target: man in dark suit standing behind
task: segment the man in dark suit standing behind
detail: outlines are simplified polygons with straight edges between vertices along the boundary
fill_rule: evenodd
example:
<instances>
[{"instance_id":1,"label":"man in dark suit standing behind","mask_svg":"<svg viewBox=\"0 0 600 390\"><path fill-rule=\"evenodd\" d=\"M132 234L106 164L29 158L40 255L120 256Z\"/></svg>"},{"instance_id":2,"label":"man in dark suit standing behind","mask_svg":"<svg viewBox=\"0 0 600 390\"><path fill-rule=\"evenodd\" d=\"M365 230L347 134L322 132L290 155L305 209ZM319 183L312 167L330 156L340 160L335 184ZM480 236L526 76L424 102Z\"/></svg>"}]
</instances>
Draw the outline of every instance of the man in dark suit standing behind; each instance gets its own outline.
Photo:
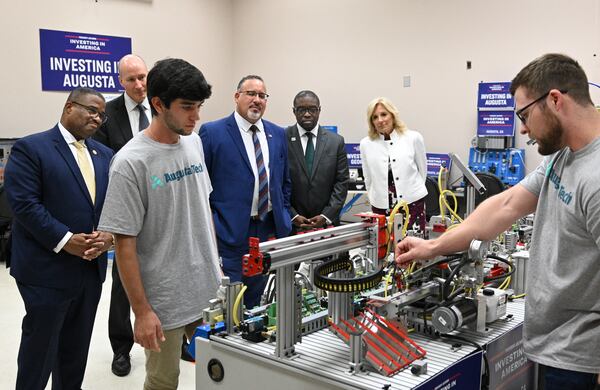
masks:
<instances>
[{"instance_id":1,"label":"man in dark suit standing behind","mask_svg":"<svg viewBox=\"0 0 600 390\"><path fill-rule=\"evenodd\" d=\"M10 206L14 214L12 234L11 274L15 279L24 303L26 313L22 325L22 334L18 358L17 389L45 389L51 372L53 389L80 389L83 381L95 315L106 273L106 252L112 244L112 235L96 231L107 188L109 163L113 154L110 149L89 138L106 119L104 97L96 91L85 87L72 91L65 104L59 123L53 129L25 137L15 143L5 170L5 188Z\"/></svg>"},{"instance_id":2,"label":"man in dark suit standing behind","mask_svg":"<svg viewBox=\"0 0 600 390\"><path fill-rule=\"evenodd\" d=\"M291 205L292 222L296 230L317 228L332 224L338 226L341 209L346 198L349 176L344 137L324 129L318 124L321 109L319 98L314 92L305 90L298 93L293 102L293 111L297 120L297 124L286 128L290 174L292 185Z\"/></svg>"},{"instance_id":3,"label":"man in dark suit standing behind","mask_svg":"<svg viewBox=\"0 0 600 390\"><path fill-rule=\"evenodd\" d=\"M146 89L146 79L148 72L146 65L140 57L129 53L119 61L119 81L126 92L106 104L106 109L109 119L95 135L94 138L112 149L116 153L136 134L148 127L151 120L150 109ZM130 352L134 343L132 327L130 317L130 305L120 279L115 259L112 269L112 282L108 329L110 342L114 353L110 371L117 376L127 376L131 369Z\"/></svg>"},{"instance_id":4,"label":"man in dark suit standing behind","mask_svg":"<svg viewBox=\"0 0 600 390\"><path fill-rule=\"evenodd\" d=\"M289 209L290 189L287 154L287 146L284 129L262 118L266 109L268 96L265 85L261 77L251 74L241 79L234 95L236 109L232 115L213 122L206 123L200 129L207 169L209 173L213 189L210 195L210 203L217 234L219 255L222 259L223 272L234 281L241 281L248 286L244 296L245 306L249 308L258 305L267 280L262 275L246 278L242 276L242 256L248 252L248 237L257 237L263 242L274 236L279 238L288 236L291 229Z\"/></svg>"}]
</instances>

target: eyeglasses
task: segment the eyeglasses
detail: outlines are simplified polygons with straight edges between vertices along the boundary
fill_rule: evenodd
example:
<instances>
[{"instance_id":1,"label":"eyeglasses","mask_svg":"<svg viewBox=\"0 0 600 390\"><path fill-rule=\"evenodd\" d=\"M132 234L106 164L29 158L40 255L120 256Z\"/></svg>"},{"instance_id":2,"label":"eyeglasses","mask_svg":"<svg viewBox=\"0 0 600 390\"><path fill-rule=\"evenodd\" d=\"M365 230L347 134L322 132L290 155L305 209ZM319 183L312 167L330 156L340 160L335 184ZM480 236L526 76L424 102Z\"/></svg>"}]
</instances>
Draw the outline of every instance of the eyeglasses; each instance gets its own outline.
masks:
<instances>
[{"instance_id":1,"label":"eyeglasses","mask_svg":"<svg viewBox=\"0 0 600 390\"><path fill-rule=\"evenodd\" d=\"M102 124L106 123L108 119L108 115L104 112L99 111L94 107L81 104L75 101L71 101L71 103L81 107L85 109L88 113L90 116L95 117L93 116L98 116L101 121Z\"/></svg>"},{"instance_id":2,"label":"eyeglasses","mask_svg":"<svg viewBox=\"0 0 600 390\"><path fill-rule=\"evenodd\" d=\"M294 107L293 109L294 113L301 115L303 115L307 113L307 112L311 114L311 115L315 115L320 111L320 107L314 106L311 106L307 107Z\"/></svg>"},{"instance_id":3,"label":"eyeglasses","mask_svg":"<svg viewBox=\"0 0 600 390\"><path fill-rule=\"evenodd\" d=\"M541 101L547 97L551 91L552 90L549 90L541 96L528 104L524 107L515 112L516 115L523 124L526 124L529 115L527 114L523 114L525 110L537 103ZM569 91L565 90L558 90L563 94L565 94Z\"/></svg>"},{"instance_id":4,"label":"eyeglasses","mask_svg":"<svg viewBox=\"0 0 600 390\"><path fill-rule=\"evenodd\" d=\"M250 97L253 98L258 96L260 100L267 100L269 96L267 93L258 92L254 91L239 91L239 93L244 94L245 94Z\"/></svg>"}]
</instances>

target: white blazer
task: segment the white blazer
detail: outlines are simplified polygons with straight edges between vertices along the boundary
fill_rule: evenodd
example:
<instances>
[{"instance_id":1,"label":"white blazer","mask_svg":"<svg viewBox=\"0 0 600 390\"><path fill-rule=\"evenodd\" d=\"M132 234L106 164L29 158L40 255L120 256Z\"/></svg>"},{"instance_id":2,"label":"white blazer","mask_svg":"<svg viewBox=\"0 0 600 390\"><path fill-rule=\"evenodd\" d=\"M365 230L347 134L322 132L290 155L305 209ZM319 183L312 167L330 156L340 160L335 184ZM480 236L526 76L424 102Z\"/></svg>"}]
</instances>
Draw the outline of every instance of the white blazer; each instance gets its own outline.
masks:
<instances>
[{"instance_id":1,"label":"white blazer","mask_svg":"<svg viewBox=\"0 0 600 390\"><path fill-rule=\"evenodd\" d=\"M364 179L371 206L387 210L389 206L388 187L388 160L391 165L396 191L398 198L411 203L425 197L427 193L425 182L427 172L425 146L421 133L407 129L403 134L393 131L390 135L390 141L385 141L383 135L373 140L368 137L363 138L360 143L360 149Z\"/></svg>"}]
</instances>

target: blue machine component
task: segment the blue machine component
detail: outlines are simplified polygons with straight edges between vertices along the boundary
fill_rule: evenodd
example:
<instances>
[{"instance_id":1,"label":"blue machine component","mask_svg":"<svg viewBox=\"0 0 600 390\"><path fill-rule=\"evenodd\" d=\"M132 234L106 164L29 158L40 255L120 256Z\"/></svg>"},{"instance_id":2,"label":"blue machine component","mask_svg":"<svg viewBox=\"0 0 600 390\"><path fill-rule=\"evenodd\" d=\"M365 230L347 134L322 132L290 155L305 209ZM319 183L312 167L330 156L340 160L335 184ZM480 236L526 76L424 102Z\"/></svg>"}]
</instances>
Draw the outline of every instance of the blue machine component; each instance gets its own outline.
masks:
<instances>
[{"instance_id":1,"label":"blue machine component","mask_svg":"<svg viewBox=\"0 0 600 390\"><path fill-rule=\"evenodd\" d=\"M188 346L187 350L190 355L195 359L195 341L194 341L196 337L201 337L207 339L211 336L210 335L225 331L225 326L224 322L217 322L213 328L208 324L201 325L197 327Z\"/></svg>"},{"instance_id":2,"label":"blue machine component","mask_svg":"<svg viewBox=\"0 0 600 390\"><path fill-rule=\"evenodd\" d=\"M503 183L512 186L518 184L524 178L525 174L524 149L520 149L512 148L500 150L482 150L475 148L470 148L468 166L474 172L490 173L498 176Z\"/></svg>"},{"instance_id":3,"label":"blue machine component","mask_svg":"<svg viewBox=\"0 0 600 390\"><path fill-rule=\"evenodd\" d=\"M268 319L266 315L263 316L258 316L249 318L245 320L241 323L239 327L242 332L242 338L254 342L260 342L266 339L263 333L267 330L265 324Z\"/></svg>"}]
</instances>

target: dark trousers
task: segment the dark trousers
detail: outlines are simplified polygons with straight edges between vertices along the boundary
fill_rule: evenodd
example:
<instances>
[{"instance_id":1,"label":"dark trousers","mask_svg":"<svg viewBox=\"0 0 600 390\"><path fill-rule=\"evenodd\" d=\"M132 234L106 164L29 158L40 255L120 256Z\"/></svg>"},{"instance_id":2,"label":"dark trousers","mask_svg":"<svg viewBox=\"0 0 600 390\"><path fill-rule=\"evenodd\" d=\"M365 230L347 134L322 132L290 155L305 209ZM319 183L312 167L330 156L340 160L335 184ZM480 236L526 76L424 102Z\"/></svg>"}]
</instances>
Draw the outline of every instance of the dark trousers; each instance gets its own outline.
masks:
<instances>
[{"instance_id":1,"label":"dark trousers","mask_svg":"<svg viewBox=\"0 0 600 390\"><path fill-rule=\"evenodd\" d=\"M241 265L242 257L249 252L248 243L240 247L232 247L225 244L219 240L218 245L220 258L222 258L224 275L229 276L232 282L236 282L240 281L247 286L244 296L244 304L247 308L251 308L260 304L260 298L264 290L267 279L265 275L259 275L251 277L246 277L242 275L242 269ZM262 243L266 241L274 236L275 227L272 212L269 213L264 221L251 219L249 222L248 237L258 237Z\"/></svg>"},{"instance_id":2,"label":"dark trousers","mask_svg":"<svg viewBox=\"0 0 600 390\"><path fill-rule=\"evenodd\" d=\"M109 337L112 349L115 355L121 354L128 355L133 347L134 341L133 331L130 318L130 304L119 275L116 256L113 261L112 272L112 282L110 303L108 323L108 329Z\"/></svg>"},{"instance_id":3,"label":"dark trousers","mask_svg":"<svg viewBox=\"0 0 600 390\"><path fill-rule=\"evenodd\" d=\"M97 307L101 293L101 283L96 269L88 269L83 275L80 285L74 288L60 289L30 285L17 282L18 288L24 302L26 313L22 323L22 336L17 361L18 367L16 389L44 389L52 372L52 390L63 390L80 389L84 376L93 326Z\"/></svg>"},{"instance_id":4,"label":"dark trousers","mask_svg":"<svg viewBox=\"0 0 600 390\"><path fill-rule=\"evenodd\" d=\"M539 364L539 374L540 390L595 390L600 389L600 387L597 383L598 377L598 373L589 373L574 371L558 368L543 365Z\"/></svg>"}]
</instances>

